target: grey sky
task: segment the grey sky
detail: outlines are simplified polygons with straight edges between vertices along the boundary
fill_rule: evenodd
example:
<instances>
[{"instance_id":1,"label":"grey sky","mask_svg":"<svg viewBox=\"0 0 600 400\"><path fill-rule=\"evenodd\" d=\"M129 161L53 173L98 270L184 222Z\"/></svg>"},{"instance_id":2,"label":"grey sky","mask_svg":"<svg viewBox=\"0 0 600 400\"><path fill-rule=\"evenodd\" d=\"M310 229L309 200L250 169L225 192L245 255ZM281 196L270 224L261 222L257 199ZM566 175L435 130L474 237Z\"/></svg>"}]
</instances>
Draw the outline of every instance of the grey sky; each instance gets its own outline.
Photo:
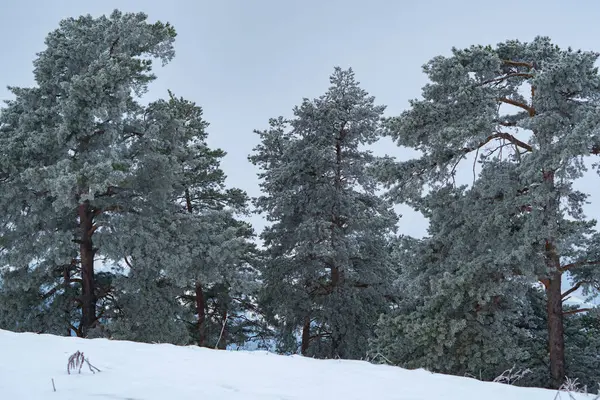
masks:
<instances>
[{"instance_id":1,"label":"grey sky","mask_svg":"<svg viewBox=\"0 0 600 400\"><path fill-rule=\"evenodd\" d=\"M64 18L89 13L96 16L110 13L115 7L125 11L145 11L152 20L170 21L178 31L175 60L165 68L157 67L158 80L152 85L149 95L152 99L166 96L168 89L201 105L210 124L210 144L228 151L223 167L228 176L228 184L245 189L252 197L259 193L256 171L246 158L258 140L252 129L266 129L269 117L289 116L293 106L299 104L303 97L315 98L327 90L329 76L335 66L352 67L363 87L388 107L386 115L399 114L408 104L408 100L419 96L425 79L420 66L436 55L449 53L452 46L465 47L474 44L494 44L509 39L531 40L535 35L549 35L558 45L589 50L600 50L600 25L596 22L600 11L600 3L590 0L573 1L473 1L327 0L293 0L131 1L60 1L3 0L0 4L0 36L3 40L0 68L0 99L8 98L5 85L28 86L33 84L31 63L36 53L44 48L43 39ZM401 232L419 236L425 234L426 222L417 215L402 209ZM374 147L378 151L406 159L410 154L385 141ZM600 178L591 174L582 184L593 191L593 199L600 201ZM600 211L598 205L586 208L590 216L600 219ZM254 217L251 222L260 231L264 224L260 218ZM462 167L465 176L470 173L471 165Z\"/></svg>"}]
</instances>

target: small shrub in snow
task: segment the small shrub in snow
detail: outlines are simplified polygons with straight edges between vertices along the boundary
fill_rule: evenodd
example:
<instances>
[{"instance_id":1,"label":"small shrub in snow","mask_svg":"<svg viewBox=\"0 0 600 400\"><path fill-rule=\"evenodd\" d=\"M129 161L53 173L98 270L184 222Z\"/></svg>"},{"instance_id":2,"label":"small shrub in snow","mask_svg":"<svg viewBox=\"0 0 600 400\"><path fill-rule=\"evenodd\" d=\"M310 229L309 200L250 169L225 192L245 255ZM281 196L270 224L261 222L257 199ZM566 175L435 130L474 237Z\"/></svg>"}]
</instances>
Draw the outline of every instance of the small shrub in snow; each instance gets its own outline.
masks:
<instances>
[{"instance_id":1,"label":"small shrub in snow","mask_svg":"<svg viewBox=\"0 0 600 400\"><path fill-rule=\"evenodd\" d=\"M91 372L95 374L95 370L99 372L101 371L89 362L89 360L84 357L84 353L78 351L69 357L67 369L68 374L70 374L72 369L73 370L77 369L79 374L84 363L88 363L87 364Z\"/></svg>"},{"instance_id":2,"label":"small shrub in snow","mask_svg":"<svg viewBox=\"0 0 600 400\"><path fill-rule=\"evenodd\" d=\"M564 382L559 388L555 399L560 399L560 392L567 392L569 396L569 399L575 399L572 393L579 393L588 394L588 390L587 385L581 386L579 383L577 378L573 379L566 377ZM598 391L598 395L589 400L600 400L600 382L599 384Z\"/></svg>"},{"instance_id":3,"label":"small shrub in snow","mask_svg":"<svg viewBox=\"0 0 600 400\"><path fill-rule=\"evenodd\" d=\"M578 382L578 378L572 379L566 377L564 383L560 386L559 390L562 391L581 393L587 393L587 386L586 386L582 388Z\"/></svg>"},{"instance_id":4,"label":"small shrub in snow","mask_svg":"<svg viewBox=\"0 0 600 400\"><path fill-rule=\"evenodd\" d=\"M514 366L510 369L506 370L500 375L493 380L493 382L502 383L510 385L514 384L521 379L532 372L530 369L520 370L515 370L516 366Z\"/></svg>"}]
</instances>

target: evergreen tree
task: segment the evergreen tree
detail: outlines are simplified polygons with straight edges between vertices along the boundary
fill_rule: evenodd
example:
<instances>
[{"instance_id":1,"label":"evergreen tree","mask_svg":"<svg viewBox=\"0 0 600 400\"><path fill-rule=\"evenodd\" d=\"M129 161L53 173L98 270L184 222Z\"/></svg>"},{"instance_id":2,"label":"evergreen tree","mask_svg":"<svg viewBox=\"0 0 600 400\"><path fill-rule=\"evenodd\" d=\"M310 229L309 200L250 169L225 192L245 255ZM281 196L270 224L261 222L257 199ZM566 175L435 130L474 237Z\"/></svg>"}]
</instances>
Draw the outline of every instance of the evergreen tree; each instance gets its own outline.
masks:
<instances>
[{"instance_id":1,"label":"evergreen tree","mask_svg":"<svg viewBox=\"0 0 600 400\"><path fill-rule=\"evenodd\" d=\"M519 260L512 253L531 251L530 246L520 244L522 237L516 233L522 226L522 211L502 201L515 185L510 172L513 168L510 163L489 163L472 189L456 188L450 185L428 194L421 201L419 209L430 221L429 236L423 239L404 238L397 250L400 263L399 291L401 295L400 308L380 320L372 346L372 352L382 354L387 360L408 368L426 368L431 371L459 375L469 375L486 380L492 380L506 370L515 367L521 370L529 369L537 372L527 382L545 383L544 374L538 373L546 361L539 354L544 354L538 304L539 292L528 278L523 278Z\"/></svg>"},{"instance_id":2,"label":"evergreen tree","mask_svg":"<svg viewBox=\"0 0 600 400\"><path fill-rule=\"evenodd\" d=\"M597 311L588 313L578 313L566 320L565 329L566 363L566 375L571 379L577 379L577 383L582 387L586 386L589 392L593 392L598 390L598 382L600 382L600 343L600 330L599 317Z\"/></svg>"},{"instance_id":3,"label":"evergreen tree","mask_svg":"<svg viewBox=\"0 0 600 400\"><path fill-rule=\"evenodd\" d=\"M143 264L139 262L125 273L119 274L115 279L115 283L113 307L106 315L101 334L112 339L136 341L147 343L169 343L179 345L189 345L192 340L186 321L193 319L193 314L185 308L179 299L181 294L181 288L152 263Z\"/></svg>"},{"instance_id":4,"label":"evergreen tree","mask_svg":"<svg viewBox=\"0 0 600 400\"><path fill-rule=\"evenodd\" d=\"M313 100L305 99L299 107L294 108L294 119L272 119L268 130L257 132L262 140L249 159L261 169L263 195L256 199L256 207L272 223L262 234L266 249L266 258L262 276L265 286L261 298L284 334L279 344L289 345L288 352L297 350L295 336L301 328L301 354L322 357L360 358L365 355L368 338L378 317L389 306L386 297L393 274L388 242L398 220L390 205L376 195L376 182L367 169L378 159L363 147L379 139L379 122L385 107L375 105L373 98L360 88L353 71L336 68L330 78L331 86L323 96Z\"/></svg>"},{"instance_id":5,"label":"evergreen tree","mask_svg":"<svg viewBox=\"0 0 600 400\"><path fill-rule=\"evenodd\" d=\"M141 207L142 210L153 210L150 214L139 213L122 216L116 233L122 240L114 241L110 256L117 262L124 261L129 270L123 281L135 289L136 297L145 304L160 303L166 320L179 326L175 330L164 324L160 334L166 339L172 334L172 342L180 342L185 335L187 341L212 347L217 341L224 346L229 338L235 336L246 323L238 319L252 303L251 297L256 276L252 260L254 249L252 227L236 218L235 214L246 212L247 196L240 189L225 189L225 176L219 165L224 151L210 149L206 142L208 124L202 119L202 109L191 102L170 94L170 99L153 102L146 108L144 123L136 128L140 132L140 139L133 150L138 153L141 175L138 180L151 179L162 192L149 198L164 197L166 206L160 210L150 207ZM113 329L140 340L150 333L121 329L122 326L150 326L143 320L149 315L135 311L139 305L128 301L128 292L123 292L120 297L126 302L120 305L121 312L114 321ZM171 294L160 297L159 288L165 288ZM243 343L245 335L241 334L235 340ZM156 176L156 171L169 171L161 176ZM165 181L158 186L155 180ZM129 232L139 232L133 237ZM193 333L187 327L194 327Z\"/></svg>"},{"instance_id":6,"label":"evergreen tree","mask_svg":"<svg viewBox=\"0 0 600 400\"><path fill-rule=\"evenodd\" d=\"M234 214L247 214L247 193L235 188L227 189L225 185L225 175L220 168L220 160L227 154L220 149L212 150L207 146L205 129L208 125L202 120L202 109L195 104L172 96L166 108L181 122L184 132L194 133L194 138L188 138L189 147L179 154L180 175L175 200L196 221L197 229L189 239L193 244L194 257L192 262L172 273L181 275L186 279L185 288L192 293L193 305L197 315L197 343L201 346L217 344L224 348L231 338L237 345L246 342L247 335L240 333L248 320L243 318L249 307L253 308L252 297L256 288L255 252L254 233L250 225L236 218Z\"/></svg>"},{"instance_id":7,"label":"evergreen tree","mask_svg":"<svg viewBox=\"0 0 600 400\"><path fill-rule=\"evenodd\" d=\"M17 314L5 309L0 324L5 328L67 333L68 327L84 338L98 322L99 310L110 289L110 279L95 272L96 259L103 256L101 244L110 241L112 220L119 214L138 211L137 204L144 203L160 208L159 199L148 200L148 195L156 191L151 187L135 186L142 182L132 178L138 174L135 156L131 150L139 136L133 127L142 116L134 95L142 95L154 77L151 71L153 57L165 63L173 59L175 31L169 24L147 22L147 15L114 11L110 16L70 18L61 21L59 28L49 34L46 40L46 49L39 54L34 63L35 88L10 88L15 97L2 111L0 118L1 221L0 226L4 249L0 261L4 267L2 292L4 297L14 295L11 290L25 291L27 295L19 298L21 310L37 310L31 318L22 321ZM11 306L3 302L1 307Z\"/></svg>"},{"instance_id":8,"label":"evergreen tree","mask_svg":"<svg viewBox=\"0 0 600 400\"><path fill-rule=\"evenodd\" d=\"M475 46L465 49L453 49L450 57L436 57L423 67L431 82L424 87L422 100L412 100L410 109L386 122L387 132L400 144L423 152L420 158L401 163L387 162L381 164L381 176L392 188L388 194L402 201L418 202L425 187L435 190L453 177L457 164L468 155L482 153L483 164L492 159L491 153L510 155L508 160L515 164L514 174L520 187L512 190L503 201L513 205L518 201L524 211L521 235L529 248L525 251L495 250L494 260L501 260L511 256L530 280L540 280L545 290L551 379L554 387L560 386L565 377L564 317L561 288L564 274L569 270L576 278L586 276L575 286L592 287L598 280L598 269L592 268L600 263L592 229L596 222L587 220L581 208L587 196L573 188L573 183L585 171L584 157L600 153L599 117L600 80L595 65L598 53L560 49L547 38L539 37L529 43L510 41L493 46Z\"/></svg>"}]
</instances>

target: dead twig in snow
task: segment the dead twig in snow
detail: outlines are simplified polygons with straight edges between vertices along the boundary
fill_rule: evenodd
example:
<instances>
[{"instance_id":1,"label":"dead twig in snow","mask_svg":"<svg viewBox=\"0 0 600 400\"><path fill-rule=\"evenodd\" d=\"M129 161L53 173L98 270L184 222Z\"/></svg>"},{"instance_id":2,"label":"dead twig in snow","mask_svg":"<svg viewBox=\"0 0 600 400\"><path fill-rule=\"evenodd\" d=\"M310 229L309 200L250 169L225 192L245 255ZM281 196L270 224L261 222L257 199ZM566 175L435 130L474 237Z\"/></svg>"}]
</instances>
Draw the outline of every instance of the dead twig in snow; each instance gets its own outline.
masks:
<instances>
[{"instance_id":1,"label":"dead twig in snow","mask_svg":"<svg viewBox=\"0 0 600 400\"><path fill-rule=\"evenodd\" d=\"M230 314L226 313L225 316L223 323L222 329L221 330L220 335L217 342L215 346L215 349L218 349L218 346L222 338L229 315Z\"/></svg>"},{"instance_id":2,"label":"dead twig in snow","mask_svg":"<svg viewBox=\"0 0 600 400\"><path fill-rule=\"evenodd\" d=\"M101 372L98 368L92 365L89 361L89 359L86 359L83 352L78 351L69 357L67 369L68 375L73 370L77 369L79 374L84 363L85 362L88 366L91 372L95 374L96 371Z\"/></svg>"}]
</instances>

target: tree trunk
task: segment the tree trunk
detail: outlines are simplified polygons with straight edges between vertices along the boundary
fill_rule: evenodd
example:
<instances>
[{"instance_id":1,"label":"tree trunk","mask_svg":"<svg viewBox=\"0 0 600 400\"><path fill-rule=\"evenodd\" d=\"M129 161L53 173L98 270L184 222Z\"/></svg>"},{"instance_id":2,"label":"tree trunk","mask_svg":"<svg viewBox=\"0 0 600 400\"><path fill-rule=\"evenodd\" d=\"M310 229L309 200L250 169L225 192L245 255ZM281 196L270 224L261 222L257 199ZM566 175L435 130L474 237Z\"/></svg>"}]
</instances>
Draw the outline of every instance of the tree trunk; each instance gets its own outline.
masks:
<instances>
[{"instance_id":1,"label":"tree trunk","mask_svg":"<svg viewBox=\"0 0 600 400\"><path fill-rule=\"evenodd\" d=\"M96 299L94 283L94 263L95 251L92 240L93 230L93 214L89 202L87 201L79 205L78 210L80 233L80 259L82 286L81 304L82 312L80 333L82 337L87 337L89 331L96 322Z\"/></svg>"},{"instance_id":2,"label":"tree trunk","mask_svg":"<svg viewBox=\"0 0 600 400\"><path fill-rule=\"evenodd\" d=\"M186 208L189 213L193 213L193 205L191 200L191 196L188 187L187 189L186 187L185 192Z\"/></svg>"},{"instance_id":3,"label":"tree trunk","mask_svg":"<svg viewBox=\"0 0 600 400\"><path fill-rule=\"evenodd\" d=\"M551 383L554 388L559 388L564 381L566 372L565 369L565 349L561 282L562 284L562 274L560 260L560 256L557 251L554 238L547 238L545 245L545 251L547 278L543 280L545 286L547 306L548 336L548 343L550 359L550 363ZM555 181L555 170L545 170L543 173L543 179L550 195L544 208L545 212L546 225L551 228L550 231L556 231L559 212L560 200L556 192Z\"/></svg>"},{"instance_id":4,"label":"tree trunk","mask_svg":"<svg viewBox=\"0 0 600 400\"><path fill-rule=\"evenodd\" d=\"M331 272L330 276L331 282L332 292L339 285L340 281L340 271L339 267L333 266L331 268Z\"/></svg>"},{"instance_id":5,"label":"tree trunk","mask_svg":"<svg viewBox=\"0 0 600 400\"><path fill-rule=\"evenodd\" d=\"M302 332L301 345L301 355L306 356L307 354L310 343L310 317L309 315L305 316Z\"/></svg>"},{"instance_id":6,"label":"tree trunk","mask_svg":"<svg viewBox=\"0 0 600 400\"><path fill-rule=\"evenodd\" d=\"M562 279L562 273L557 269L546 282L547 309L548 329L548 337L550 360L550 369L553 388L558 389L564 381L566 373L565 368L565 352L564 333L563 318L562 295L561 285Z\"/></svg>"},{"instance_id":7,"label":"tree trunk","mask_svg":"<svg viewBox=\"0 0 600 400\"><path fill-rule=\"evenodd\" d=\"M342 338L340 327L338 321L334 320L335 322L330 325L331 335L331 347L330 356L332 359L336 358L341 357L339 349ZM331 268L331 279L332 293L339 302L339 293L335 292L340 283L341 273L340 268L335 266Z\"/></svg>"},{"instance_id":8,"label":"tree trunk","mask_svg":"<svg viewBox=\"0 0 600 400\"><path fill-rule=\"evenodd\" d=\"M342 219L342 214L340 200L342 193L343 186L342 169L343 154L342 153L342 142L346 136L345 123L336 139L335 151L336 155L335 183L336 196L332 216L332 234L331 241L332 249L336 249L338 245L338 235L342 235L343 227L344 223ZM337 321L330 325L331 335L331 348L330 355L332 359L340 356L339 349L342 338L340 331L339 323ZM342 276L342 271L337 259L333 259L330 272L331 286L331 293L339 300L337 290L340 285Z\"/></svg>"},{"instance_id":9,"label":"tree trunk","mask_svg":"<svg viewBox=\"0 0 600 400\"><path fill-rule=\"evenodd\" d=\"M201 285L198 281L195 286L196 302L196 306L198 317L198 346L205 346L206 337L205 326L206 313L206 309L203 290Z\"/></svg>"}]
</instances>

